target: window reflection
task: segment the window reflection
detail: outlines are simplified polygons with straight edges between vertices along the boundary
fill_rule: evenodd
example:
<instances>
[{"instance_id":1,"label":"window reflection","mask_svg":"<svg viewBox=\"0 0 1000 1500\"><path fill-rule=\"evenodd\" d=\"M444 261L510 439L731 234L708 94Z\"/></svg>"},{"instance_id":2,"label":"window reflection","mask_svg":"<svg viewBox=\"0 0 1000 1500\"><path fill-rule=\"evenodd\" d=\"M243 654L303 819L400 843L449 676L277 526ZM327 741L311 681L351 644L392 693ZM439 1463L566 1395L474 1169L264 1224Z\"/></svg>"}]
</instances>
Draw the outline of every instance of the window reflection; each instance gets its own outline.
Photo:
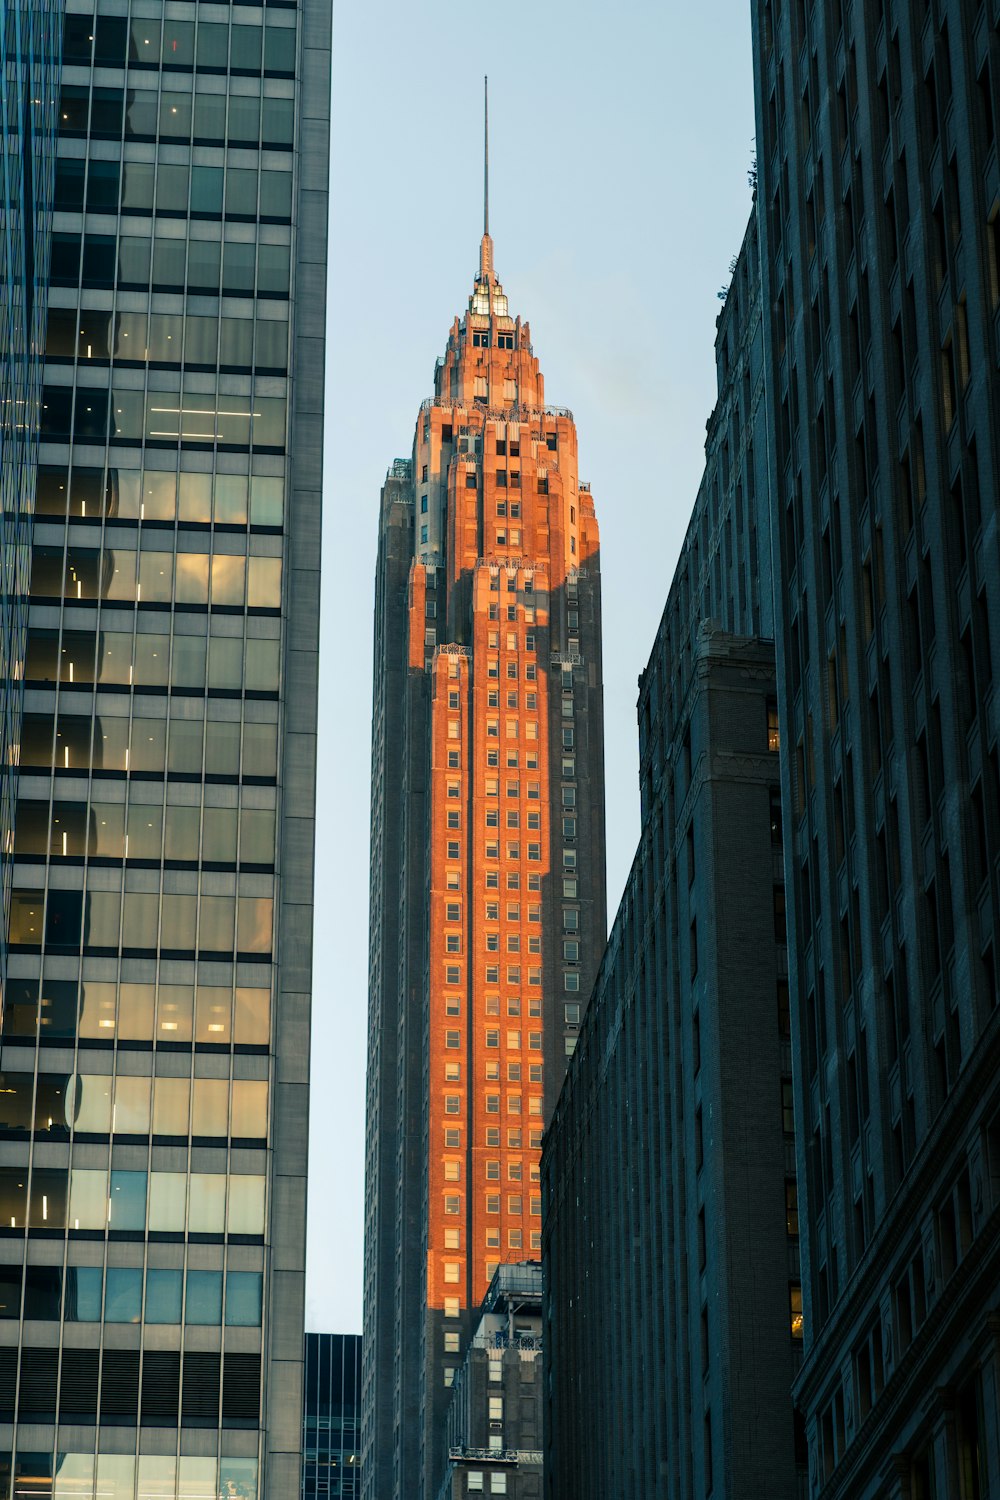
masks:
<instances>
[{"instance_id":1,"label":"window reflection","mask_svg":"<svg viewBox=\"0 0 1000 1500\"><path fill-rule=\"evenodd\" d=\"M153 1101L153 1134L171 1137L186 1137L188 1133L191 1086L189 1078L171 1078L157 1077L154 1082Z\"/></svg>"},{"instance_id":2,"label":"window reflection","mask_svg":"<svg viewBox=\"0 0 1000 1500\"><path fill-rule=\"evenodd\" d=\"M185 1205L187 1178L184 1172L155 1172L151 1176L149 1199L149 1231L180 1233L185 1229Z\"/></svg>"},{"instance_id":3,"label":"window reflection","mask_svg":"<svg viewBox=\"0 0 1000 1500\"><path fill-rule=\"evenodd\" d=\"M234 1041L237 1045L256 1046L267 1046L270 1042L270 990L265 988L238 987L235 992Z\"/></svg>"},{"instance_id":4,"label":"window reflection","mask_svg":"<svg viewBox=\"0 0 1000 1500\"><path fill-rule=\"evenodd\" d=\"M192 1132L195 1137L226 1137L228 1130L229 1108L229 1081L222 1079L194 1078L193 1089Z\"/></svg>"}]
</instances>

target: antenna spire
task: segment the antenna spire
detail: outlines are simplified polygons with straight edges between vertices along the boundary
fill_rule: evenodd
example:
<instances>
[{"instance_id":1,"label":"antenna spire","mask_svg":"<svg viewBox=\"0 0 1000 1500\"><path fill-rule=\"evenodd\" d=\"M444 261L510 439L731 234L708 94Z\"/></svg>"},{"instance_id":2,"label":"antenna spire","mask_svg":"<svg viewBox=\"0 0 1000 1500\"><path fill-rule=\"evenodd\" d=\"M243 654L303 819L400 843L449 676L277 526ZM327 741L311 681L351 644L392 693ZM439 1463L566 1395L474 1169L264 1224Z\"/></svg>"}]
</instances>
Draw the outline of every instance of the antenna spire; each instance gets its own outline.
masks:
<instances>
[{"instance_id":1,"label":"antenna spire","mask_svg":"<svg viewBox=\"0 0 1000 1500\"><path fill-rule=\"evenodd\" d=\"M489 128L488 105L488 77L484 75L484 228L481 246L479 281L488 284L493 281L493 247L489 231Z\"/></svg>"},{"instance_id":2,"label":"antenna spire","mask_svg":"<svg viewBox=\"0 0 1000 1500\"><path fill-rule=\"evenodd\" d=\"M489 127L488 104L488 76L484 76L484 235L489 236Z\"/></svg>"}]
</instances>

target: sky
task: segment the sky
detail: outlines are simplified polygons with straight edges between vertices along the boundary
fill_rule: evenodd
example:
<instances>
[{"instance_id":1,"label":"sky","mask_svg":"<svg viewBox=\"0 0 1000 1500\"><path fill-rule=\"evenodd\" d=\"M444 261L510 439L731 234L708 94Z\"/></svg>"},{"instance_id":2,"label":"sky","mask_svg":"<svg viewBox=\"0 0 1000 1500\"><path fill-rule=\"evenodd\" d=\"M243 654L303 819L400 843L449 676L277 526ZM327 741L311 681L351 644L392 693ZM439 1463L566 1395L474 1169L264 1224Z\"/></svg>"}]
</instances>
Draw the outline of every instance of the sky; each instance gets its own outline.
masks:
<instances>
[{"instance_id":1,"label":"sky","mask_svg":"<svg viewBox=\"0 0 1000 1500\"><path fill-rule=\"evenodd\" d=\"M549 402L573 409L578 429L581 479L590 480L601 532L609 921L616 911L639 834L636 686L652 645L704 463L705 424L715 400L714 332L722 288L749 216L754 127L749 0L508 0L501 6L463 6L455 0L339 0L334 15L332 154L308 1245L306 1322L310 1330L360 1331L362 1293L372 608L380 488L392 458L410 456L419 402L431 392L434 363L471 292L482 228L482 77L490 76L490 223L497 269L514 314L528 319Z\"/></svg>"}]
</instances>

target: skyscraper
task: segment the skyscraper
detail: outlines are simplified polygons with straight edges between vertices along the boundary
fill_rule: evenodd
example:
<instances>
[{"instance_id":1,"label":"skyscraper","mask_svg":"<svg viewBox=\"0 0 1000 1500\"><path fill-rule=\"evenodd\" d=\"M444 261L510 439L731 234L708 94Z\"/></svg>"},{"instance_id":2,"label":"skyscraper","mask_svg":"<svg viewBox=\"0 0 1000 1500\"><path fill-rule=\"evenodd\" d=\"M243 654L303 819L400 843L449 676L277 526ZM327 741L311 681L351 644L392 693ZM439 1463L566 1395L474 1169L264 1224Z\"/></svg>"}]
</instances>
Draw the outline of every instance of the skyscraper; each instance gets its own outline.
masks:
<instances>
[{"instance_id":1,"label":"skyscraper","mask_svg":"<svg viewBox=\"0 0 1000 1500\"><path fill-rule=\"evenodd\" d=\"M318 1L218 9L154 1L132 9L71 3L64 22L44 374L32 518L20 512L31 557L27 649L5 658L4 707L24 693L12 758L17 796L0 1049L0 1494L30 1476L43 1493L136 1497L296 1495L299 1488L323 347L330 10Z\"/></svg>"},{"instance_id":2,"label":"skyscraper","mask_svg":"<svg viewBox=\"0 0 1000 1500\"><path fill-rule=\"evenodd\" d=\"M0 79L0 119L4 122L3 147L0 151L0 507L4 564L0 578L0 675L11 682L0 703L0 840L0 986L4 980L6 960L6 915L9 909L16 786L16 750L22 705L20 688L27 622L32 508L36 467L46 309L46 284L56 153L56 105L61 27L60 7L45 0L26 0L4 10Z\"/></svg>"},{"instance_id":3,"label":"skyscraper","mask_svg":"<svg viewBox=\"0 0 1000 1500\"><path fill-rule=\"evenodd\" d=\"M578 479L576 431L570 411L548 406L528 324L512 316L495 270L487 217L474 286L464 318L455 319L416 425L412 459L395 461L382 493L376 590L363 1424L365 1496L432 1500L443 1475L450 1385L497 1263L541 1254L539 1151L605 937L602 698L598 532L589 487Z\"/></svg>"},{"instance_id":4,"label":"skyscraper","mask_svg":"<svg viewBox=\"0 0 1000 1500\"><path fill-rule=\"evenodd\" d=\"M998 1003L1000 784L995 664L1000 657L998 502L1000 498L1000 178L998 164L1000 9L995 0L761 2L754 16L763 293L776 571L776 638L781 723L805 1333L805 1358L796 1393L807 1423L811 1493L831 1497L987 1495L1000 1485L996 1323L1000 1269L1000 1009Z\"/></svg>"}]
</instances>

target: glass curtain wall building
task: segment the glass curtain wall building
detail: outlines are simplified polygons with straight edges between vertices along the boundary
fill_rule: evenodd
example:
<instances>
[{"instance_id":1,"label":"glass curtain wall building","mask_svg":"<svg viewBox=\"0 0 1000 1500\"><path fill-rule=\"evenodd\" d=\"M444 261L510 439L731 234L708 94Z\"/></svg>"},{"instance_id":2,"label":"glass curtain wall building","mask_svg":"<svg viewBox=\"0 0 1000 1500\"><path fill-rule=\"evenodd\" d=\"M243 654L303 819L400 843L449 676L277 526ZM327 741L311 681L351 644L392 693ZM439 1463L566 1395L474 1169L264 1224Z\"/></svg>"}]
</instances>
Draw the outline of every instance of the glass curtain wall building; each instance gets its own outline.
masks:
<instances>
[{"instance_id":1,"label":"glass curtain wall building","mask_svg":"<svg viewBox=\"0 0 1000 1500\"><path fill-rule=\"evenodd\" d=\"M323 3L211 4L70 0L64 20L49 294L35 498L7 957L0 1037L0 1492L113 1497L286 1497L300 1489L304 1241L329 83L329 7Z\"/></svg>"},{"instance_id":2,"label":"glass curtain wall building","mask_svg":"<svg viewBox=\"0 0 1000 1500\"><path fill-rule=\"evenodd\" d=\"M349 1334L307 1333L305 1341L306 1366L304 1419L302 1500L353 1500L361 1494L360 1432L361 1372L362 1336Z\"/></svg>"},{"instance_id":3,"label":"glass curtain wall building","mask_svg":"<svg viewBox=\"0 0 1000 1500\"><path fill-rule=\"evenodd\" d=\"M45 336L46 272L55 164L55 129L61 13L57 5L43 1L6 5L0 14L0 324L0 505L3 565L0 578L0 673L14 685L0 700L0 874L4 916L9 905L13 821L16 793L15 755L21 706L19 683L23 677L30 561L30 526L42 377L41 351ZM0 920L0 982L5 961L4 924Z\"/></svg>"}]
</instances>

